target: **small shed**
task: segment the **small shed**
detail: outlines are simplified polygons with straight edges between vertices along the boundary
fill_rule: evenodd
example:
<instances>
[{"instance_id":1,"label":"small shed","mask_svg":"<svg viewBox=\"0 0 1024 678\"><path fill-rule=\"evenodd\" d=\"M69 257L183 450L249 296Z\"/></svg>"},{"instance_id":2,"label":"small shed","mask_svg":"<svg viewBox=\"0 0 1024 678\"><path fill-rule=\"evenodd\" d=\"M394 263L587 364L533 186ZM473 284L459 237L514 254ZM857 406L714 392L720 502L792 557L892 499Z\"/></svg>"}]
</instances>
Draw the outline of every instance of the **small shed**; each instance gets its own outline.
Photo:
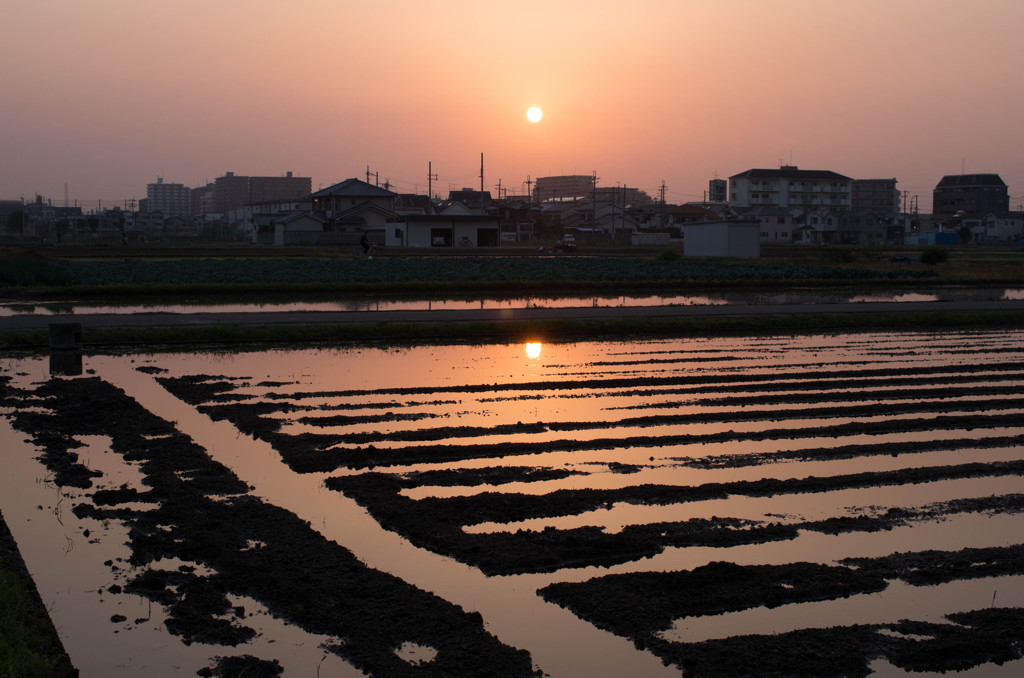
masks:
<instances>
[{"instance_id":1,"label":"small shed","mask_svg":"<svg viewBox=\"0 0 1024 678\"><path fill-rule=\"evenodd\" d=\"M493 247L499 245L499 217L493 216L462 214L443 214L439 215L406 215L407 245L411 247Z\"/></svg>"},{"instance_id":2,"label":"small shed","mask_svg":"<svg viewBox=\"0 0 1024 678\"><path fill-rule=\"evenodd\" d=\"M760 258L760 222L755 220L742 220L734 219L684 224L682 228L683 234L683 250L685 256L705 257Z\"/></svg>"}]
</instances>

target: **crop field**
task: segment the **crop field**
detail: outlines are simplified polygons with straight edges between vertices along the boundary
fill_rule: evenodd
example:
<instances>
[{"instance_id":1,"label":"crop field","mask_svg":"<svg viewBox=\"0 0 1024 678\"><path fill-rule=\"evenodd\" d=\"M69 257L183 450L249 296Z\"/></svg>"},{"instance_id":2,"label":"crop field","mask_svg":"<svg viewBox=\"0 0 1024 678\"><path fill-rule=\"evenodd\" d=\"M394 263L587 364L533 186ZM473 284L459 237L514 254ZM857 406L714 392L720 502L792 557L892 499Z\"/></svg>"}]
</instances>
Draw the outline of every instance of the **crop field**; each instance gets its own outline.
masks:
<instances>
[{"instance_id":1,"label":"crop field","mask_svg":"<svg viewBox=\"0 0 1024 678\"><path fill-rule=\"evenodd\" d=\"M771 676L1020 675L1024 662L1024 333L1008 330L663 339L647 341L375 347L87 356L82 377L51 376L40 359L4 362L2 411L9 425L6 466L28 477L0 482L0 506L19 542L50 541L81 559L93 578L68 586L68 567L26 554L75 661L76 636L90 635L79 656L108 675L133 675L140 665L125 654L150 652L147 676L247 671L246 675L431 676ZM119 672L99 656L118 656Z\"/></svg>"},{"instance_id":2,"label":"crop field","mask_svg":"<svg viewBox=\"0 0 1024 678\"><path fill-rule=\"evenodd\" d=\"M414 281L428 283L477 281L506 282L541 281L603 281L650 282L685 280L706 281L788 280L814 280L837 281L931 279L937 276L935 269L902 267L891 269L794 264L689 260L683 261L606 257L467 257L458 258L308 259L213 259L37 261L5 262L4 271L0 273L0 284L19 285L88 286L288 283L293 284L375 284Z\"/></svg>"}]
</instances>

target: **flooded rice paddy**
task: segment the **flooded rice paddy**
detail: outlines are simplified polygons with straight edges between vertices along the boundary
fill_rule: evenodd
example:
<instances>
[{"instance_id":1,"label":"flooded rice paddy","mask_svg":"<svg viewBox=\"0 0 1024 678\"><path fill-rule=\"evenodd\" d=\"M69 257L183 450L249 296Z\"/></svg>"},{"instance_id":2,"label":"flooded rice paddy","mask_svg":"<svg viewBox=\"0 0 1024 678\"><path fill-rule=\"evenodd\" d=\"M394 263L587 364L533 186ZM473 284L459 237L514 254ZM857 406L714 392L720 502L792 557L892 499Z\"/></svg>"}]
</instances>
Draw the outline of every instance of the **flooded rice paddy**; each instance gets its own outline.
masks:
<instances>
[{"instance_id":1,"label":"flooded rice paddy","mask_svg":"<svg viewBox=\"0 0 1024 678\"><path fill-rule=\"evenodd\" d=\"M953 670L964 676L1018 676L1024 668L1024 332L991 331L389 348L313 349L85 356L81 376L51 374L48 358L6 359L2 363L0 507L74 662L85 676L285 675L290 676L930 676Z\"/></svg>"}]
</instances>

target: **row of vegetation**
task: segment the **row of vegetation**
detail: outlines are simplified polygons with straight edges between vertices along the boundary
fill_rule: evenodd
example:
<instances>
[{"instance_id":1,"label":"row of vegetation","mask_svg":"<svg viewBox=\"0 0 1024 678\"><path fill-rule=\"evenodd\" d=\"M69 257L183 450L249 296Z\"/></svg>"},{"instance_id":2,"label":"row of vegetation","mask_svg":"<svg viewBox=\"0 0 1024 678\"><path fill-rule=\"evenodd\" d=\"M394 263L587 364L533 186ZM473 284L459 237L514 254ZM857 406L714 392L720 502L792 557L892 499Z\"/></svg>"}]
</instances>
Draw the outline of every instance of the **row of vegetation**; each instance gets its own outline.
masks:
<instances>
[{"instance_id":1,"label":"row of vegetation","mask_svg":"<svg viewBox=\"0 0 1024 678\"><path fill-rule=\"evenodd\" d=\"M575 281L579 280L636 282L701 281L809 281L904 280L936 277L935 270L919 268L883 269L756 262L645 259L606 257L589 258L464 257L460 258L306 259L281 259L271 260L236 258L226 259L62 261L7 261L0 272L0 283L7 285L64 287L73 286L245 284L276 283L383 284L411 281L426 283L455 282Z\"/></svg>"}]
</instances>

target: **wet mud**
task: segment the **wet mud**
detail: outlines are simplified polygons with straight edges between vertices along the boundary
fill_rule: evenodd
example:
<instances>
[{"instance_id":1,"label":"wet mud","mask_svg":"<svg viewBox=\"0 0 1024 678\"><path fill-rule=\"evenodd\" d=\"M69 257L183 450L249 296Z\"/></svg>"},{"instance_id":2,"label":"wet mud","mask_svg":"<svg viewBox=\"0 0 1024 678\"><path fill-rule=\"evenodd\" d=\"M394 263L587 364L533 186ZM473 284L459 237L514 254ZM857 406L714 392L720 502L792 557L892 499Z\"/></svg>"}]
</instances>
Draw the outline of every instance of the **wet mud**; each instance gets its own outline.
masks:
<instances>
[{"instance_id":1,"label":"wet mud","mask_svg":"<svg viewBox=\"0 0 1024 678\"><path fill-rule=\"evenodd\" d=\"M770 440L784 441L864 435L873 436L979 428L1024 427L1024 398L959 402L955 414L942 414L950 409L945 399L967 396L973 392L947 388L946 393L919 391L919 399L889 400L875 404L808 407L797 410L743 410L750 403L739 401L739 408L724 414L675 414L593 421L520 422L490 426L440 426L382 432L282 434L282 420L265 415L296 411L294 403L275 402L272 394L257 402L241 401L232 393L236 382L214 375L193 375L186 377L158 377L158 381L171 392L215 419L230 421L243 432L271 443L295 472L331 471L341 468L363 469L376 467L560 452L580 452L614 447L643 448ZM982 376L975 366L928 366L905 369L836 370L832 372L794 372L783 382L774 374L753 374L572 380L518 384L469 384L428 388L397 388L362 391L353 390L290 394L290 399L449 393L473 393L512 390L530 392L588 391L628 386L650 388L658 385L660 395L673 394L672 387L688 383L687 392L704 392L713 386L720 390L723 386L762 392L834 388L855 377L857 387L932 384L939 373L944 383L1010 381L1016 384L1024 375L1019 362L999 362L986 365ZM775 422L794 417L811 420L859 417L878 419L795 428L765 428L754 433L722 430L707 434L686 433L579 440L571 437L545 441L478 443L479 437L529 433L586 431L720 423ZM327 426L422 420L419 416L389 414L352 420L337 416L299 418L302 423ZM985 396L1019 394L1019 389L1009 385L997 391L984 391ZM767 453L758 458L747 456L747 464L781 460ZM716 463L742 465L725 456ZM638 395L640 391L624 391L616 396Z\"/></svg>"},{"instance_id":2,"label":"wet mud","mask_svg":"<svg viewBox=\"0 0 1024 678\"><path fill-rule=\"evenodd\" d=\"M637 641L638 647L643 647L680 669L685 678L862 678L872 674L870 662L883 659L904 670L914 672L948 672L968 669L988 663L1000 664L1021 658L1024 645L1024 609L988 608L969 612L946 615L950 623L940 624L906 620L895 623L804 629L772 635L745 635L694 643L677 643L658 638Z\"/></svg>"},{"instance_id":3,"label":"wet mud","mask_svg":"<svg viewBox=\"0 0 1024 678\"><path fill-rule=\"evenodd\" d=\"M947 581L1024 573L1024 545L1005 548L965 549L955 552L900 553L888 557L845 559L839 567L805 562L771 566L743 566L719 561L685 572L632 573L606 576L579 583L557 583L541 589L538 594L604 629L626 637L682 669L685 676L868 676L870 661L881 658L910 671L957 671L992 662L999 663L1024 657L1024 610L993 608L948 615L949 625L906 620L897 623L802 630L770 636L742 636L691 643L669 641L662 635L676 620L755 608L843 598L886 590L891 580L901 580L916 586L928 586Z\"/></svg>"},{"instance_id":4,"label":"wet mud","mask_svg":"<svg viewBox=\"0 0 1024 678\"><path fill-rule=\"evenodd\" d=\"M98 378L52 379L29 391L7 387L1 404L15 409L10 420L45 451L40 461L75 470L73 436L101 434L111 437L111 450L140 465L146 489L99 490L73 508L76 515L122 522L130 527L130 563L110 563L111 571L124 582L124 590L144 596L166 608L168 630L186 643L201 642L233 647L242 646L256 632L246 624L247 610L231 604L228 595L254 599L276 616L313 633L335 639L326 648L372 676L530 676L536 674L527 652L506 646L484 629L482 618L392 576L366 567L344 548L328 540L290 512L247 495L248 487L168 422L146 411L124 392ZM406 641L436 649L437 657L429 663L410 664L394 653ZM164 559L176 559L189 564L166 570L156 565ZM212 675L239 660L220 659ZM80 484L87 489L95 475L81 474ZM127 619L116 619L115 626L130 624ZM151 507L140 511L138 502Z\"/></svg>"},{"instance_id":5,"label":"wet mud","mask_svg":"<svg viewBox=\"0 0 1024 678\"><path fill-rule=\"evenodd\" d=\"M411 499L400 492L418 484L411 478L394 474L371 473L327 479L327 486L354 498L386 528L397 532L419 546L453 557L492 575L504 575L556 571L562 568L619 564L660 554L667 548L700 546L725 547L794 539L804 530L831 534L888 530L917 521L938 520L960 513L1024 513L1024 495L1014 494L944 502L913 508L891 508L883 511L785 523L747 520L723 516L626 526L612 534L597 526L566 529L523 530L476 533L465 532L465 527L481 523L512 523L529 519L562 517L610 507L620 502L638 505L662 505L730 498L734 496L763 497L928 482L956 478L1024 474L1024 461L929 468L817 478L720 483L691 486L641 485L609 490L588 489L555 491L547 494L499 493L484 492L464 497Z\"/></svg>"},{"instance_id":6,"label":"wet mud","mask_svg":"<svg viewBox=\"0 0 1024 678\"><path fill-rule=\"evenodd\" d=\"M861 536L919 525L1024 513L1024 497L1005 481L1024 476L1024 460L1012 452L1024 444L1024 368L1015 336L974 351L953 338L944 345L863 344L860 360L744 367L732 356L720 356L721 370L704 369L702 357L650 357L642 351L585 363L588 369L624 370L594 377L576 363L553 366L560 377L408 387L317 389L310 382L220 374L174 375L156 366L143 366L167 391L211 417L270 444L295 473L335 472L325 486L354 500L381 525L419 547L459 561L492 576L545 575L538 596L662 659L686 676L867 676L878 659L910 671L952 671L1023 658L1024 609L994 606L916 620L912 609L876 623L688 641L669 630L680 620L867 596L904 584L917 587L1024 574L1024 545L954 550L922 550L817 563L813 554L782 565L741 565L729 562L731 548L790 541L808 533ZM144 596L169 611L168 629L186 642L215 642L239 652L212 659L199 675L277 675L274 662L242 652L253 631L244 599L253 599L284 620L333 639L326 647L372 675L531 675L530 656L488 635L481 619L392 577L367 568L284 509L262 503L241 482L173 428L100 379L46 381L35 393L9 391L19 429L32 433L52 474L89 491L90 500L75 507L75 514L130 524L132 562L115 564L125 591ZM111 432L113 449L142 467L146 487L94 489L96 475L77 462L75 435ZM689 547L709 548L722 557L690 570L616 573L579 582L560 581L560 571L625 565ZM589 403L584 416L523 416L533 405L560 400ZM702 506L682 514L705 516L666 520L652 510L636 523L631 510L718 501L714 515ZM411 664L394 654L405 641L438 650L440 656L428 664ZM791 514L733 509L730 499L779 499ZM831 504L833 492L859 491L886 506ZM827 466L800 472L800 462L836 462L860 458L869 464ZM796 461L778 479L753 467ZM806 517L796 507L820 497L822 510ZM88 421L88 408L110 401L99 421ZM914 357L934 348L942 355L915 362ZM878 367L898 354L907 356L898 366ZM631 524L604 517L617 508ZM179 568L154 566L168 559L187 563ZM752 469L750 473L713 475L725 469ZM463 411L475 425L457 425ZM936 493L916 491L942 482Z\"/></svg>"}]
</instances>

